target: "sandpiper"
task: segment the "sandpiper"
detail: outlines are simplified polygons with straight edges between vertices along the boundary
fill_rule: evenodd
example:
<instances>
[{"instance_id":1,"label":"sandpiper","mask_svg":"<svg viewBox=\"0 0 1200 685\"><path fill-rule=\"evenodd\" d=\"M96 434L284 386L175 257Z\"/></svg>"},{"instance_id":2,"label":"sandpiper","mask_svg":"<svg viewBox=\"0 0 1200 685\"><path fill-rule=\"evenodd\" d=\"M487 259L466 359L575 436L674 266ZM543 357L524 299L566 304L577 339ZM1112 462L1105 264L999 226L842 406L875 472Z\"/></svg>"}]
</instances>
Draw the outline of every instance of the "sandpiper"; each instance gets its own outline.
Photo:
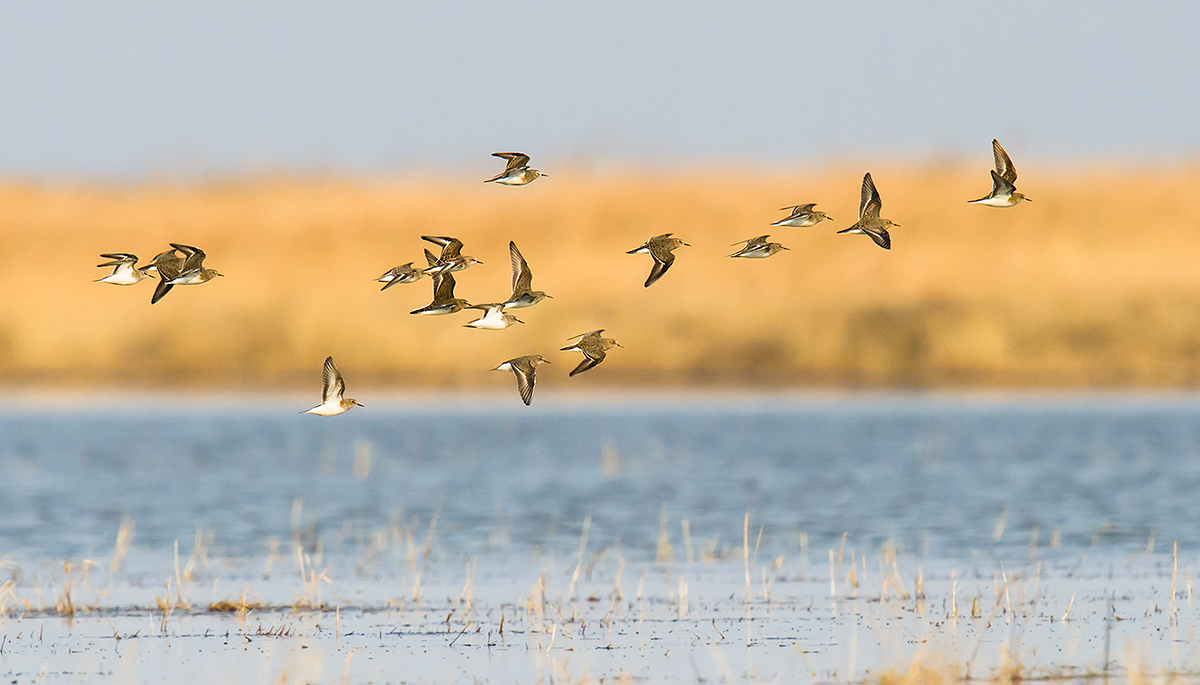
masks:
<instances>
[{"instance_id":1,"label":"sandpiper","mask_svg":"<svg viewBox=\"0 0 1200 685\"><path fill-rule=\"evenodd\" d=\"M447 236L422 236L422 239L441 246L442 250L436 262L426 269L425 273L432 276L447 273L461 271L474 264L483 264L473 257L461 255L463 244L460 240Z\"/></svg>"},{"instance_id":2,"label":"sandpiper","mask_svg":"<svg viewBox=\"0 0 1200 685\"><path fill-rule=\"evenodd\" d=\"M569 374L569 378L582 373L594 367L605 359L607 350L613 347L623 347L614 339L601 337L605 329L600 329L575 336L567 340L578 338L577 342L561 349L561 351L581 351L585 357Z\"/></svg>"},{"instance_id":3,"label":"sandpiper","mask_svg":"<svg viewBox=\"0 0 1200 685\"><path fill-rule=\"evenodd\" d=\"M890 238L887 228L900 226L887 219L880 218L882 203L878 192L869 173L864 175L861 191L859 215L859 220L851 227L838 231L838 233L855 233L869 235L876 244L885 249L890 249Z\"/></svg>"},{"instance_id":4,"label":"sandpiper","mask_svg":"<svg viewBox=\"0 0 1200 685\"><path fill-rule=\"evenodd\" d=\"M152 278L156 272L153 265L145 266L140 268L136 267L138 256L127 253L105 253L100 256L110 261L99 264L98 268L112 267L113 271L109 275L93 281L124 286L133 285L147 278Z\"/></svg>"},{"instance_id":5,"label":"sandpiper","mask_svg":"<svg viewBox=\"0 0 1200 685\"><path fill-rule=\"evenodd\" d=\"M332 416L344 413L355 406L365 406L351 398L344 398L345 382L331 356L325 359L323 370L322 403L302 413L323 416Z\"/></svg>"},{"instance_id":6,"label":"sandpiper","mask_svg":"<svg viewBox=\"0 0 1200 685\"><path fill-rule=\"evenodd\" d=\"M471 305L464 299L454 297L455 279L451 273L443 273L433 278L434 295L430 304L410 312L414 315L444 315L458 312Z\"/></svg>"},{"instance_id":7,"label":"sandpiper","mask_svg":"<svg viewBox=\"0 0 1200 685\"><path fill-rule=\"evenodd\" d=\"M990 193L985 197L968 202L993 207L1011 207L1023 201L1032 201L1021 193L1015 190L1016 171L1008 154L997 140L993 139L992 143L995 165L995 170L991 170L992 186Z\"/></svg>"},{"instance_id":8,"label":"sandpiper","mask_svg":"<svg viewBox=\"0 0 1200 685\"><path fill-rule=\"evenodd\" d=\"M816 203L808 203L801 205L781 208L781 211L791 211L788 216L772 223L771 226L782 226L804 228L813 226L825 219L833 220L825 212L814 209Z\"/></svg>"},{"instance_id":9,"label":"sandpiper","mask_svg":"<svg viewBox=\"0 0 1200 685\"><path fill-rule=\"evenodd\" d=\"M483 310L484 314L477 319L463 325L469 327L488 330L502 330L515 323L525 323L512 315L505 312L505 303L490 303L484 304L470 305L466 308Z\"/></svg>"},{"instance_id":10,"label":"sandpiper","mask_svg":"<svg viewBox=\"0 0 1200 685\"><path fill-rule=\"evenodd\" d=\"M525 405L530 405L534 389L536 369L539 364L547 364L551 363L540 355L531 355L514 358L502 363L492 370L511 371L515 374L518 388L521 398Z\"/></svg>"},{"instance_id":11,"label":"sandpiper","mask_svg":"<svg viewBox=\"0 0 1200 685\"><path fill-rule=\"evenodd\" d=\"M769 234L760 236L736 243L734 245L742 244L744 246L733 254L727 256L733 258L765 258L773 255L780 251L789 249L781 244L773 242L768 242Z\"/></svg>"},{"instance_id":12,"label":"sandpiper","mask_svg":"<svg viewBox=\"0 0 1200 685\"><path fill-rule=\"evenodd\" d=\"M415 282L426 276L424 271L413 267L413 261L393 268L375 280L384 284L380 291L385 290L394 285L398 284Z\"/></svg>"},{"instance_id":13,"label":"sandpiper","mask_svg":"<svg viewBox=\"0 0 1200 685\"><path fill-rule=\"evenodd\" d=\"M170 243L171 247L184 254L185 259L178 276L170 281L170 285L190 285L206 283L216 277L224 277L217 270L203 268L203 262L206 256L204 252L198 248L182 244Z\"/></svg>"},{"instance_id":14,"label":"sandpiper","mask_svg":"<svg viewBox=\"0 0 1200 685\"><path fill-rule=\"evenodd\" d=\"M496 152L491 155L508 160L504 171L484 182L493 182L513 186L529 184L540 176L548 177L548 175L538 170L527 166L531 158L522 152Z\"/></svg>"},{"instance_id":15,"label":"sandpiper","mask_svg":"<svg viewBox=\"0 0 1200 685\"><path fill-rule=\"evenodd\" d=\"M160 280L150 302L154 304L165 296L173 286L172 281L180 275L184 261L174 248L168 251L160 253L154 257L152 264L156 271Z\"/></svg>"},{"instance_id":16,"label":"sandpiper","mask_svg":"<svg viewBox=\"0 0 1200 685\"><path fill-rule=\"evenodd\" d=\"M531 307L546 298L551 297L542 291L532 291L532 273L528 264L514 242L510 241L510 255L512 270L512 295L504 304L505 309Z\"/></svg>"},{"instance_id":17,"label":"sandpiper","mask_svg":"<svg viewBox=\"0 0 1200 685\"><path fill-rule=\"evenodd\" d=\"M672 251L680 246L691 246L679 239L670 237L673 233L668 233L648 239L642 246L627 252L629 254L649 253L655 262L650 273L643 287L648 287L661 278L671 266L675 258Z\"/></svg>"}]
</instances>

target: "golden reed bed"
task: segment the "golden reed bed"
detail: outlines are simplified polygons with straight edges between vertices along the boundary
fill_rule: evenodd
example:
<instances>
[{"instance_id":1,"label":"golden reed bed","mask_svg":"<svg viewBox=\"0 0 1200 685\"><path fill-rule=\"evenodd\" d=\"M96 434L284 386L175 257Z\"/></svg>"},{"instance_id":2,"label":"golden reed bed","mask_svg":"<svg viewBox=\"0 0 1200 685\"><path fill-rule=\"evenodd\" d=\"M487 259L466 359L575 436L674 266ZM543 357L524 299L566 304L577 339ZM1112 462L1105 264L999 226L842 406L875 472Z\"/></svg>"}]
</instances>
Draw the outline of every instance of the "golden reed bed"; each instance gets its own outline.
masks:
<instances>
[{"instance_id":1,"label":"golden reed bed","mask_svg":"<svg viewBox=\"0 0 1200 685\"><path fill-rule=\"evenodd\" d=\"M718 181L702 173L648 174L629 181L562 170L525 188L496 187L472 178L374 181L273 179L197 186L65 187L0 183L0 362L7 383L27 387L96 387L129 382L143 386L228 388L317 387L322 359L331 353L355 387L488 387L511 391L512 375L486 372L509 357L540 352L553 360L538 383L583 389L602 386L921 387L1192 387L1200 381L1200 168L1184 167L1121 171L1022 168L1021 187L1034 201L1008 210L966 204L988 191L988 159L973 166L871 167L888 217L900 223L888 253L863 236L834 235L855 220L862 169L834 168L799 173L723 171ZM434 318L407 315L430 300L430 280L381 291L373 279L397 263L422 260L422 233L458 235L481 264L459 274L458 296L477 302L501 301L509 292L508 240L515 239L534 269L534 285L555 297L516 314L528 324L497 332L463 329L468 313ZM148 260L171 240L202 246L225 278L200 287L178 287L157 305L149 305L152 281L125 288L94 283L99 252L131 251ZM597 370L567 381L579 355L556 352L571 335L602 327L623 343ZM669 274L649 289L643 288L650 257L624 254L651 236L667 231L688 240ZM837 220L809 229L771 229L780 206L814 200ZM793 249L766 260L727 260L733 242L767 232Z\"/></svg>"}]
</instances>

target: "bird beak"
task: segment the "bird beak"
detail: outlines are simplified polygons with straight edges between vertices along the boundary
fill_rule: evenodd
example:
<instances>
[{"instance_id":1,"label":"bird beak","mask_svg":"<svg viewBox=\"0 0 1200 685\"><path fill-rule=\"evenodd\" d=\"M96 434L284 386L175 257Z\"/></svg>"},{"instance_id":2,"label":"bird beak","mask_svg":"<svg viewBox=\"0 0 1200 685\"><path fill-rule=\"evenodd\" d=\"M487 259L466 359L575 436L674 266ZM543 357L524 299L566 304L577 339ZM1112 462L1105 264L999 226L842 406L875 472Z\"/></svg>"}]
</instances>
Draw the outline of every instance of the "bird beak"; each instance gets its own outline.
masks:
<instances>
[{"instance_id":1,"label":"bird beak","mask_svg":"<svg viewBox=\"0 0 1200 685\"><path fill-rule=\"evenodd\" d=\"M553 297L547 294L546 293L545 297L550 299L554 299Z\"/></svg>"},{"instance_id":2,"label":"bird beak","mask_svg":"<svg viewBox=\"0 0 1200 685\"><path fill-rule=\"evenodd\" d=\"M544 173L540 173L540 176L548 178L549 176L548 174Z\"/></svg>"},{"instance_id":3,"label":"bird beak","mask_svg":"<svg viewBox=\"0 0 1200 685\"><path fill-rule=\"evenodd\" d=\"M614 339L614 345L617 347L623 347L618 341L617 343Z\"/></svg>"},{"instance_id":4,"label":"bird beak","mask_svg":"<svg viewBox=\"0 0 1200 685\"><path fill-rule=\"evenodd\" d=\"M790 248L789 248L785 246L781 246L782 249L785 250L789 250L790 252Z\"/></svg>"},{"instance_id":5,"label":"bird beak","mask_svg":"<svg viewBox=\"0 0 1200 685\"><path fill-rule=\"evenodd\" d=\"M217 272L216 275L216 276L220 277L224 277L225 275L221 273Z\"/></svg>"},{"instance_id":6,"label":"bird beak","mask_svg":"<svg viewBox=\"0 0 1200 685\"><path fill-rule=\"evenodd\" d=\"M517 324L518 323L524 324L525 322L519 319L516 319L514 316L514 320Z\"/></svg>"},{"instance_id":7,"label":"bird beak","mask_svg":"<svg viewBox=\"0 0 1200 685\"><path fill-rule=\"evenodd\" d=\"M355 405L360 407L364 407L365 409L365 405L362 404L355 400Z\"/></svg>"},{"instance_id":8,"label":"bird beak","mask_svg":"<svg viewBox=\"0 0 1200 685\"><path fill-rule=\"evenodd\" d=\"M1027 197L1025 197L1025 201L1030 202L1032 202L1032 199Z\"/></svg>"},{"instance_id":9,"label":"bird beak","mask_svg":"<svg viewBox=\"0 0 1200 685\"><path fill-rule=\"evenodd\" d=\"M690 247L691 245L686 243L682 243L681 242L682 246L686 246Z\"/></svg>"}]
</instances>

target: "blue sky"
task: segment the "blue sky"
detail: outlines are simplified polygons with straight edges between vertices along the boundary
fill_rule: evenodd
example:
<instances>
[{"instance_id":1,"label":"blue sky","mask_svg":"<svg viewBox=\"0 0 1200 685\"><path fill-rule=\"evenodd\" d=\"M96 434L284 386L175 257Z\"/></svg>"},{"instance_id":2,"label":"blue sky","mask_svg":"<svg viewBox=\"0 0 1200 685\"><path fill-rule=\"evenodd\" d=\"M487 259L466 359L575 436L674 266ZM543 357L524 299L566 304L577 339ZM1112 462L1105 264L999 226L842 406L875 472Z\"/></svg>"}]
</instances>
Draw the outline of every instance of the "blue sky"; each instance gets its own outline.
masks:
<instances>
[{"instance_id":1,"label":"blue sky","mask_svg":"<svg viewBox=\"0 0 1200 685\"><path fill-rule=\"evenodd\" d=\"M276 171L368 174L485 173L495 166L487 154L500 149L525 150L545 169L570 163L602 168L631 163L658 167L735 165L792 167L847 159L920 161L950 157L988 158L992 136L1022 159L1170 161L1193 158L1200 149L1200 49L1193 34L1200 25L1200 3L1057 2L655 2L365 2L343 3L218 1L186 5L148 0L63 4L21 1L0 8L0 174L17 178L127 180L162 177L203 177Z\"/></svg>"}]
</instances>

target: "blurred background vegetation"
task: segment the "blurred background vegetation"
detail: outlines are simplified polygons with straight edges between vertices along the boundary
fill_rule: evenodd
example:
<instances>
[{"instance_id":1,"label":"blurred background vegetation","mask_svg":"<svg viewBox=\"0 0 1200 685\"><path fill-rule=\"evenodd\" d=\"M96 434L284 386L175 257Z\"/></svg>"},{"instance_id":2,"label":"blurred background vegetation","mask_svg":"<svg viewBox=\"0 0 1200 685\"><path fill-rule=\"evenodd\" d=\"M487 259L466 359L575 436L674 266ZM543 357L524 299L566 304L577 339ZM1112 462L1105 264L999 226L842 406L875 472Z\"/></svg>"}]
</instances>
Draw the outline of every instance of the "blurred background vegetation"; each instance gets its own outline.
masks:
<instances>
[{"instance_id":1,"label":"blurred background vegetation","mask_svg":"<svg viewBox=\"0 0 1200 685\"><path fill-rule=\"evenodd\" d=\"M899 223L890 253L863 236L835 235L856 219L861 169L835 166L793 173L725 169L650 173L631 177L562 169L525 188L496 187L474 178L259 178L208 184L115 186L0 183L0 362L7 384L25 388L192 387L232 389L313 387L323 358L332 353L353 386L444 388L493 386L500 381L486 371L513 355L544 354L556 364L538 382L580 388L611 386L672 387L1193 387L1200 384L1200 208L1194 200L1200 166L1043 169L1018 184L1034 202L1006 210L966 204L989 190L986 161L969 166L953 163L871 168L887 217ZM462 328L471 312L435 318L407 314L431 299L430 279L381 291L373 279L403 261L422 264L423 234L456 235L482 263L458 274L458 295L474 302L502 301L509 293L508 240L515 240L532 267L535 285L555 298L516 313L527 324L496 332ZM226 278L198 287L178 287L152 307L153 280L127 288L91 282L109 271L94 267L101 252L128 251L148 260L170 242L199 245ZM599 327L625 345L589 374L566 381L578 355L558 352L568 337ZM649 289L643 287L650 257L624 254L650 237L670 231L688 242L668 275ZM808 229L772 228L782 206L813 201L837 220ZM730 260L731 244L766 232L792 249L766 260Z\"/></svg>"}]
</instances>

